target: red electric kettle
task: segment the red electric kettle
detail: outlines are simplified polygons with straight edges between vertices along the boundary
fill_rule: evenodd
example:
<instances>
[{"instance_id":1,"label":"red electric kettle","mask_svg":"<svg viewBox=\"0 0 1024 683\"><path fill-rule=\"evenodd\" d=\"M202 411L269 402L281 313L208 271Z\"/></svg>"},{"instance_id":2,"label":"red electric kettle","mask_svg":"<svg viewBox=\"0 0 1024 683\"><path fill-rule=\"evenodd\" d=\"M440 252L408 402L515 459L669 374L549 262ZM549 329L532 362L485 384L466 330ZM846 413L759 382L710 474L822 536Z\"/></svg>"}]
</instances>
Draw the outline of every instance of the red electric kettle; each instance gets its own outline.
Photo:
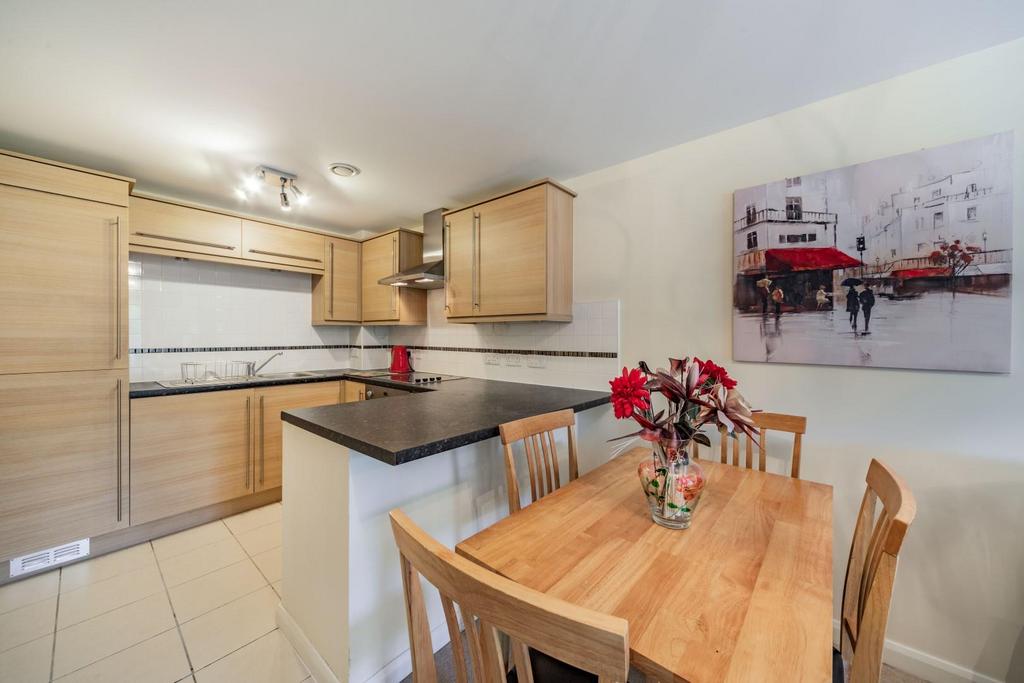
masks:
<instances>
[{"instance_id":1,"label":"red electric kettle","mask_svg":"<svg viewBox=\"0 0 1024 683\"><path fill-rule=\"evenodd\" d=\"M393 373L408 373L412 372L410 360L410 352L405 346L399 345L391 347L391 361L389 371Z\"/></svg>"}]
</instances>

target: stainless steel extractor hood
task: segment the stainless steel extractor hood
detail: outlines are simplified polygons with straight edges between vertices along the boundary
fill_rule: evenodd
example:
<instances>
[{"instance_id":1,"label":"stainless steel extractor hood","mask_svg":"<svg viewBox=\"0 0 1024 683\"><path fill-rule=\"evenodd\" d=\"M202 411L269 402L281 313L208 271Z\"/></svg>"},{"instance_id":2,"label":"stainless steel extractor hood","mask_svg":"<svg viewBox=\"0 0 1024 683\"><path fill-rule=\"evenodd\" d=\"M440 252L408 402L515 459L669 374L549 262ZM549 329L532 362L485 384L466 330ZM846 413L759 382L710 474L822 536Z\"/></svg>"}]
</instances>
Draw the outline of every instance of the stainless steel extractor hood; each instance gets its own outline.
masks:
<instances>
[{"instance_id":1,"label":"stainless steel extractor hood","mask_svg":"<svg viewBox=\"0 0 1024 683\"><path fill-rule=\"evenodd\" d=\"M379 280L379 285L404 286L420 289L435 289L444 287L443 228L443 214L447 209L442 208L423 214L423 263Z\"/></svg>"}]
</instances>

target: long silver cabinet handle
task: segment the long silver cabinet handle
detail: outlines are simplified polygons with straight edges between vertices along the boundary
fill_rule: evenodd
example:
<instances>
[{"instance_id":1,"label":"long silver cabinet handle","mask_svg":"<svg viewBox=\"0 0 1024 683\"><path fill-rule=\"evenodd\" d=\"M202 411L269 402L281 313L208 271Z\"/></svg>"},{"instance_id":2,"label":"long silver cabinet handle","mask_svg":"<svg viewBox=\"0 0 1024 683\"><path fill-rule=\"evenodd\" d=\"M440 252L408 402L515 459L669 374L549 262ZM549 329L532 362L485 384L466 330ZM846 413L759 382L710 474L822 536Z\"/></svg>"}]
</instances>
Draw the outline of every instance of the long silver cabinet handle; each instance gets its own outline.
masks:
<instances>
[{"instance_id":1,"label":"long silver cabinet handle","mask_svg":"<svg viewBox=\"0 0 1024 683\"><path fill-rule=\"evenodd\" d=\"M329 245L330 259L328 279L329 301L329 314L333 319L334 311L334 298L333 289L334 285L333 281L334 275L334 266L335 262L334 257L334 242L330 242Z\"/></svg>"},{"instance_id":2,"label":"long silver cabinet handle","mask_svg":"<svg viewBox=\"0 0 1024 683\"><path fill-rule=\"evenodd\" d=\"M251 247L248 251L251 253L270 256L274 256L307 261L322 263L322 259L310 257L289 254L285 253L253 249Z\"/></svg>"},{"instance_id":3,"label":"long silver cabinet handle","mask_svg":"<svg viewBox=\"0 0 1024 683\"><path fill-rule=\"evenodd\" d=\"M116 479L117 483L116 490L116 521L120 522L122 518L122 427L123 420L122 415L122 378L116 379L116 426L117 430L116 439Z\"/></svg>"},{"instance_id":4,"label":"long silver cabinet handle","mask_svg":"<svg viewBox=\"0 0 1024 683\"><path fill-rule=\"evenodd\" d=\"M479 300L480 296L479 287L479 255L480 247L479 243L481 238L480 231L480 225L481 217L478 212L474 212L473 217L473 259L472 282L472 303L474 308L480 308Z\"/></svg>"},{"instance_id":5,"label":"long silver cabinet handle","mask_svg":"<svg viewBox=\"0 0 1024 683\"><path fill-rule=\"evenodd\" d=\"M260 459L259 484L262 486L264 482L265 462L264 425L264 397L262 394L259 398L259 437Z\"/></svg>"},{"instance_id":6,"label":"long silver cabinet handle","mask_svg":"<svg viewBox=\"0 0 1024 683\"><path fill-rule=\"evenodd\" d=\"M195 240L152 233L142 232L133 232L132 234L138 236L171 241L200 246L205 246L233 250L237 248L235 246L218 243Z\"/></svg>"},{"instance_id":7,"label":"long silver cabinet handle","mask_svg":"<svg viewBox=\"0 0 1024 683\"><path fill-rule=\"evenodd\" d=\"M115 291L115 360L120 360L121 356L121 325L122 321L121 306L121 286L120 282L121 278L120 274L121 270L120 257L120 216L114 218L114 251ZM120 522L120 512L118 520Z\"/></svg>"},{"instance_id":8,"label":"long silver cabinet handle","mask_svg":"<svg viewBox=\"0 0 1024 683\"><path fill-rule=\"evenodd\" d=\"M245 488L249 490L250 474L250 459L252 455L251 430L252 425L251 422L251 397L246 396L246 438L245 461Z\"/></svg>"}]
</instances>

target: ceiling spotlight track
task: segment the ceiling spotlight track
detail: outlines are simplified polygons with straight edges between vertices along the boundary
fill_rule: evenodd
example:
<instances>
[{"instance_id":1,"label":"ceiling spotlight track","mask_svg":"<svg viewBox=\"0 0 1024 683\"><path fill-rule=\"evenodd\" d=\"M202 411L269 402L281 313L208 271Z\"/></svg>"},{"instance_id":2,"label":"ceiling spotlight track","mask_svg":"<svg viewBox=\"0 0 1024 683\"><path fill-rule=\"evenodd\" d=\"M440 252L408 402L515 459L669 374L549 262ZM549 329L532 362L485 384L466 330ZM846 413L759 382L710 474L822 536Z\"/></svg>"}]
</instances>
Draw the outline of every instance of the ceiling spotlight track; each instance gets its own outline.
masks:
<instances>
[{"instance_id":1,"label":"ceiling spotlight track","mask_svg":"<svg viewBox=\"0 0 1024 683\"><path fill-rule=\"evenodd\" d=\"M236 189L236 195L243 199L248 199L249 195L258 193L261 189L269 185L275 187L278 194L281 211L290 211L292 206L292 198L297 205L304 206L309 202L309 196L300 190L296 183L297 175L267 166L260 166L244 178L241 186Z\"/></svg>"}]
</instances>

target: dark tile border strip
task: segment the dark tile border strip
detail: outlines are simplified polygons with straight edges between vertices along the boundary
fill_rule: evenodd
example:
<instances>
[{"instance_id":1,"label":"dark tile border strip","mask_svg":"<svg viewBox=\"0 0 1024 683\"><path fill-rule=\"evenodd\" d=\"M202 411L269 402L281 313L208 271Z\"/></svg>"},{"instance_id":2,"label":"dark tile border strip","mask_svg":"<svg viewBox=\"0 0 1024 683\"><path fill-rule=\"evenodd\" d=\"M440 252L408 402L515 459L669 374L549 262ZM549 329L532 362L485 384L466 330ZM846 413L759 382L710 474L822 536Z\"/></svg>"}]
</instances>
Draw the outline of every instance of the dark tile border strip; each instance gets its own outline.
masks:
<instances>
[{"instance_id":1,"label":"dark tile border strip","mask_svg":"<svg viewBox=\"0 0 1024 683\"><path fill-rule=\"evenodd\" d=\"M259 351L272 351L357 348L362 350L373 349L390 349L391 345L377 345L336 344L332 345L256 346L190 347L165 347L133 348L129 350L130 354L193 353ZM604 358L611 359L618 358L618 352L569 351L547 350L513 349L414 345L406 345L408 349L417 350L508 355L527 355L553 357Z\"/></svg>"}]
</instances>

